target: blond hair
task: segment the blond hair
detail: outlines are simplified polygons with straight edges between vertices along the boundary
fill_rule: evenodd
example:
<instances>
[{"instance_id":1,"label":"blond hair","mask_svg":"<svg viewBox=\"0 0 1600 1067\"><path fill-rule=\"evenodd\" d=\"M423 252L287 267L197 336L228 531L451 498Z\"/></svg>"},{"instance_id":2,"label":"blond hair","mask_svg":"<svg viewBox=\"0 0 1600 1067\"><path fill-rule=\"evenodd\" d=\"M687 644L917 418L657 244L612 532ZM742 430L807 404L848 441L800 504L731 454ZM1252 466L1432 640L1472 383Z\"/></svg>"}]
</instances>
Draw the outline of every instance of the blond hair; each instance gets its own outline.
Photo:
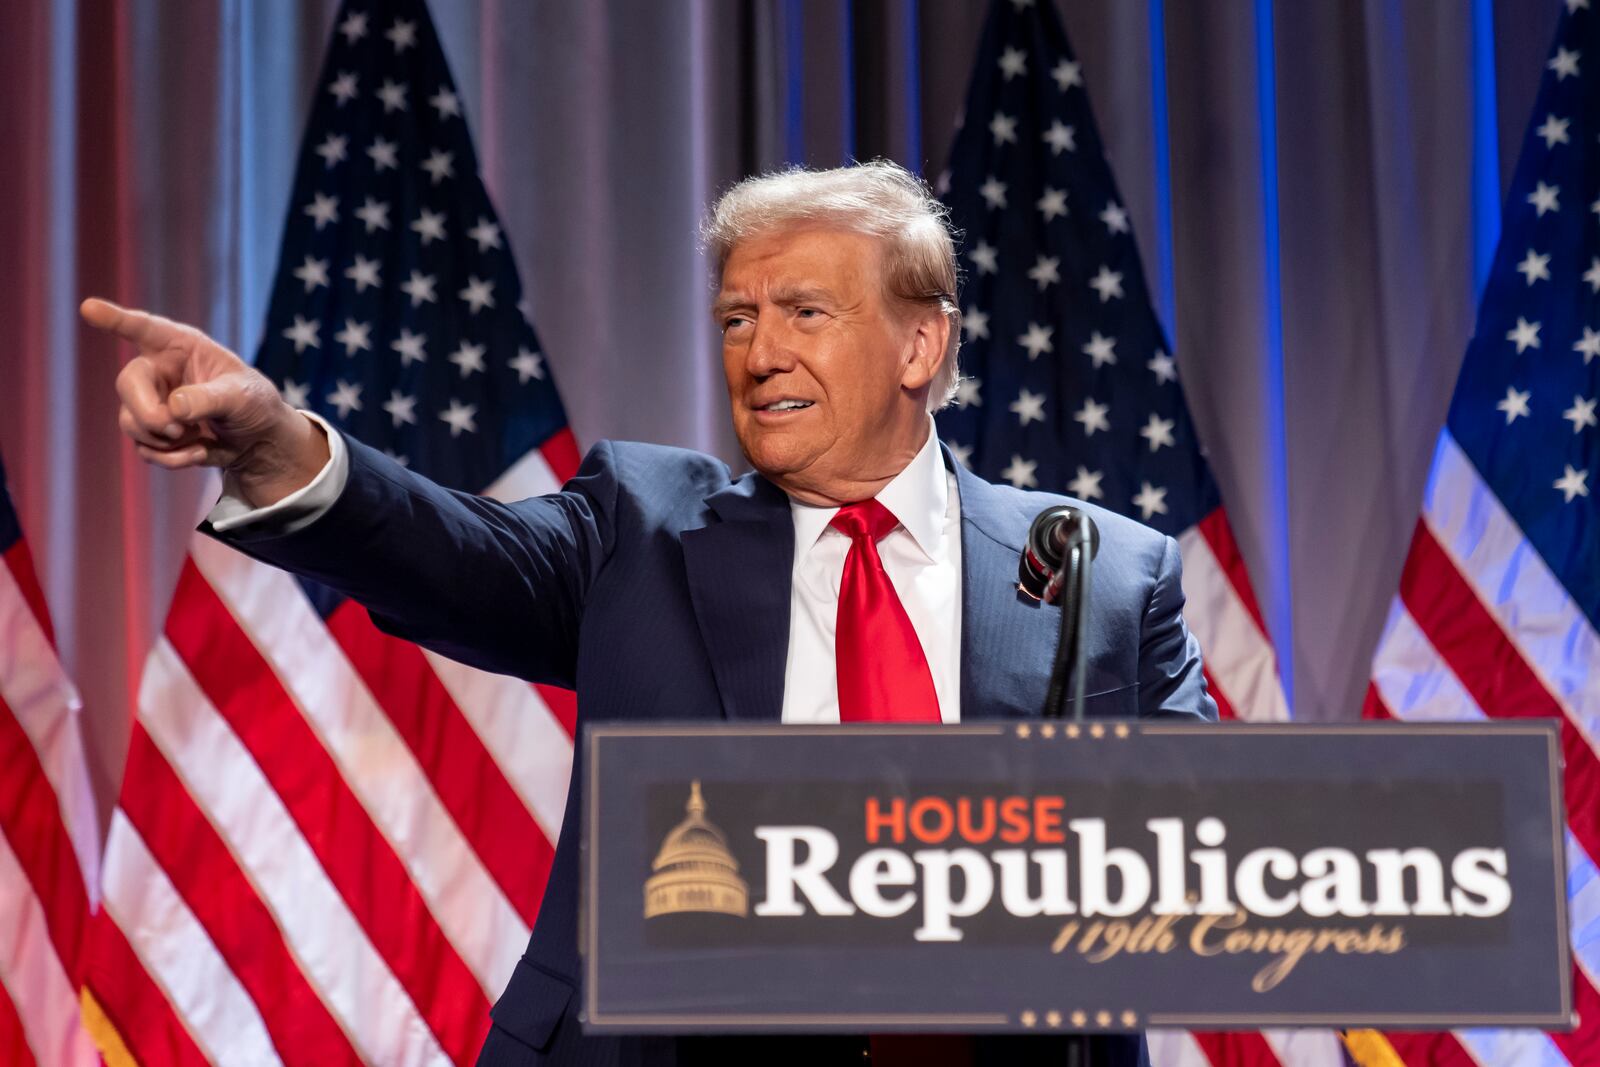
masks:
<instances>
[{"instance_id":1,"label":"blond hair","mask_svg":"<svg viewBox=\"0 0 1600 1067\"><path fill-rule=\"evenodd\" d=\"M957 350L960 342L960 312L956 301L957 269L948 209L934 196L923 181L895 162L877 160L826 170L794 168L742 180L720 197L709 211L701 230L704 246L714 261L718 281L735 244L756 234L798 225L823 225L866 234L884 241L885 291L894 299L936 309L951 324L946 350L929 388L929 411L942 410L954 397L958 380Z\"/></svg>"}]
</instances>

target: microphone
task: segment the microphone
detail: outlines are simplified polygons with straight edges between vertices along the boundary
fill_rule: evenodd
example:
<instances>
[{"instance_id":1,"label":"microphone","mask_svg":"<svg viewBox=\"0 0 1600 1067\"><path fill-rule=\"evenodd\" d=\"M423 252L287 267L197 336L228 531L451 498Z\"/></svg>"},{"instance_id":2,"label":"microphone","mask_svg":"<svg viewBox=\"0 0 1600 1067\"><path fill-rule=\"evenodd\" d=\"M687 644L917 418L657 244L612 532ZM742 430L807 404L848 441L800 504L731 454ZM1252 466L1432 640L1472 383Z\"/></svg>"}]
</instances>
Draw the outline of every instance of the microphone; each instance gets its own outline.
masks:
<instances>
[{"instance_id":1,"label":"microphone","mask_svg":"<svg viewBox=\"0 0 1600 1067\"><path fill-rule=\"evenodd\" d=\"M1075 721L1083 721L1087 642L1085 636L1088 623L1092 565L1100 541L1096 525L1080 509L1058 504L1038 514L1032 523L1019 562L1019 590L1037 602L1063 605L1056 651L1042 714L1046 718L1062 718L1068 697L1068 681L1071 677Z\"/></svg>"},{"instance_id":2,"label":"microphone","mask_svg":"<svg viewBox=\"0 0 1600 1067\"><path fill-rule=\"evenodd\" d=\"M1033 600L1048 603L1057 602L1064 579L1063 563L1072 547L1087 546L1088 557L1092 559L1098 552L1099 536L1097 527L1083 512L1070 506L1058 505L1044 510L1033 520L1019 562L1019 590Z\"/></svg>"}]
</instances>

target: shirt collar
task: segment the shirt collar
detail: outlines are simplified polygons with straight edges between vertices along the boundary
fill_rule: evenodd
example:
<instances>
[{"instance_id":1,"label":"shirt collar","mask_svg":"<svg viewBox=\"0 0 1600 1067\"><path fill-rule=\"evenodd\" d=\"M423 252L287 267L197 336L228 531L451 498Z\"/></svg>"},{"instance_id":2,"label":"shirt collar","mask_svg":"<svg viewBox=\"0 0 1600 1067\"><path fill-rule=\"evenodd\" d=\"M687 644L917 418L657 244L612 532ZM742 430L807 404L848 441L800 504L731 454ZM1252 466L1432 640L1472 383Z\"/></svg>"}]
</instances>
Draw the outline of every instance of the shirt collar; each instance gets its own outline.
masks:
<instances>
[{"instance_id":1,"label":"shirt collar","mask_svg":"<svg viewBox=\"0 0 1600 1067\"><path fill-rule=\"evenodd\" d=\"M930 417L927 440L908 465L877 494L877 498L897 519L921 550L931 559L936 559L943 546L945 518L950 490L933 422ZM798 553L808 552L825 531L839 509L808 505L790 498Z\"/></svg>"}]
</instances>

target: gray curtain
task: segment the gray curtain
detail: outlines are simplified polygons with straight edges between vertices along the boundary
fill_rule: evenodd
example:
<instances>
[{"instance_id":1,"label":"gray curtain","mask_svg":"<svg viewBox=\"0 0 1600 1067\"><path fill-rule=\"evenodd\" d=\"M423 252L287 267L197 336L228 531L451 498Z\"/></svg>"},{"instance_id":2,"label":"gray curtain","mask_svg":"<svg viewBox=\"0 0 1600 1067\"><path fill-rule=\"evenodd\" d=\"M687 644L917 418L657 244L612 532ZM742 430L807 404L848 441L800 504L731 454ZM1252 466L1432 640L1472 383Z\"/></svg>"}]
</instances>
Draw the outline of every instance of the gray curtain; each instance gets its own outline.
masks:
<instances>
[{"instance_id":1,"label":"gray curtain","mask_svg":"<svg viewBox=\"0 0 1600 1067\"><path fill-rule=\"evenodd\" d=\"M1356 715L1372 648L1396 584L1430 455L1474 315L1475 281L1495 238L1498 200L1518 150L1561 0L1075 0L1060 5L1217 475L1302 719ZM197 322L246 353L258 343L299 138L336 6L335 0L11 0L0 6L0 199L0 311L12 334L0 351L0 388L11 401L0 444L56 620L63 656L84 690L101 799L113 797L141 662L161 624L193 521L208 490L200 477L151 477L121 447L111 413L116 349L76 328L73 307L96 291ZM613 436L676 443L739 460L728 426L696 224L706 203L738 176L782 165L889 156L932 175L942 167L967 84L985 4L965 0L431 0L543 342L581 444Z\"/></svg>"}]
</instances>

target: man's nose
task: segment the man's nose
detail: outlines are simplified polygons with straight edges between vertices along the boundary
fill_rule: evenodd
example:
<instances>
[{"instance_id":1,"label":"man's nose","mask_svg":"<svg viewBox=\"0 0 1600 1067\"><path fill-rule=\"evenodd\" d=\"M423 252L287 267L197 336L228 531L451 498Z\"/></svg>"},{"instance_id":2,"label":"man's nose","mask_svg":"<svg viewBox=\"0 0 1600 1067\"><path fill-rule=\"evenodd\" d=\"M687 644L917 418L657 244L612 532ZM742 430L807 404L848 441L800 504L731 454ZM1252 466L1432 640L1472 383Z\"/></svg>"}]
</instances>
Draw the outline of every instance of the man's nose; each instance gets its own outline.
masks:
<instances>
[{"instance_id":1,"label":"man's nose","mask_svg":"<svg viewBox=\"0 0 1600 1067\"><path fill-rule=\"evenodd\" d=\"M746 355L746 370L752 377L763 378L792 369L795 361L793 351L782 323L769 315L758 319Z\"/></svg>"}]
</instances>

